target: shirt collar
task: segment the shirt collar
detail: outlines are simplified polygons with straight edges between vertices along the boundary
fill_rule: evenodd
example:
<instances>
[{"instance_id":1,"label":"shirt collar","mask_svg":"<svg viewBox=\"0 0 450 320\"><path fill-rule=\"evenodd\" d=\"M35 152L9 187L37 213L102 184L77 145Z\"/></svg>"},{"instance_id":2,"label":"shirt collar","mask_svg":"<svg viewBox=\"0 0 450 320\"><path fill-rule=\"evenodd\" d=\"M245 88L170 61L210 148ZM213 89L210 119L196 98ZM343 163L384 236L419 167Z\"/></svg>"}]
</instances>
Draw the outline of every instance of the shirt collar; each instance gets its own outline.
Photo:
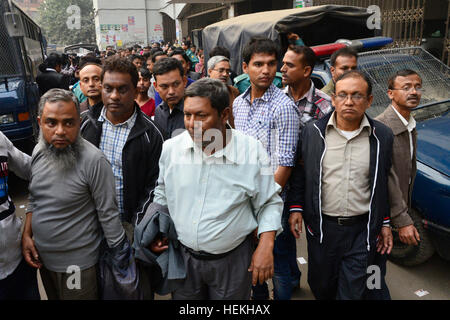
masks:
<instances>
[{"instance_id":1,"label":"shirt collar","mask_svg":"<svg viewBox=\"0 0 450 320\"><path fill-rule=\"evenodd\" d=\"M268 102L271 101L271 98L275 91L276 86L272 83L268 89L265 92L261 98L257 98L263 100L264 102ZM251 84L244 93L243 96L250 104L251 102Z\"/></svg>"},{"instance_id":2,"label":"shirt collar","mask_svg":"<svg viewBox=\"0 0 450 320\"><path fill-rule=\"evenodd\" d=\"M311 84L310 88L301 98L296 101L294 99L290 91L290 86L288 85L282 90L297 104L302 100L306 98L306 100L310 103L312 102L315 89L314 84L312 80L310 80Z\"/></svg>"},{"instance_id":3,"label":"shirt collar","mask_svg":"<svg viewBox=\"0 0 450 320\"><path fill-rule=\"evenodd\" d=\"M360 125L359 129L356 130L362 131L365 128L367 128L370 136L371 132L371 127L366 115L364 114L363 118ZM327 124L327 130L331 127L337 130L336 117L336 111L333 111L333 112Z\"/></svg>"},{"instance_id":4,"label":"shirt collar","mask_svg":"<svg viewBox=\"0 0 450 320\"><path fill-rule=\"evenodd\" d=\"M233 131L235 130L230 128L231 129L227 129L227 133L232 135L227 145L213 154L209 156L203 153L203 150L196 145L193 141L187 129L183 134L183 139L180 145L186 151L184 152L192 151L201 153L204 158L221 158L225 157L228 160L233 163L237 163L237 153L236 144L235 140L236 136Z\"/></svg>"},{"instance_id":5,"label":"shirt collar","mask_svg":"<svg viewBox=\"0 0 450 320\"><path fill-rule=\"evenodd\" d=\"M401 121L405 126L408 130L410 133L416 126L416 122L414 118L413 118L411 114L408 122L398 111L397 111L395 107L391 104L391 106L394 111Z\"/></svg>"},{"instance_id":6,"label":"shirt collar","mask_svg":"<svg viewBox=\"0 0 450 320\"><path fill-rule=\"evenodd\" d=\"M172 111L176 109L183 112L183 108L184 102L183 98L179 101L178 105L177 103ZM170 109L168 105L164 100L162 104L163 105L161 105L165 111L170 113Z\"/></svg>"},{"instance_id":7,"label":"shirt collar","mask_svg":"<svg viewBox=\"0 0 450 320\"><path fill-rule=\"evenodd\" d=\"M136 108L135 106L134 112L131 117L124 122L123 123L115 124L111 123L111 122L106 116L106 108L107 107L103 106L101 112L100 117L99 115L98 121L103 122L107 122L113 126L116 127L123 126L126 128L131 128L133 127L137 117L137 113Z\"/></svg>"}]
</instances>

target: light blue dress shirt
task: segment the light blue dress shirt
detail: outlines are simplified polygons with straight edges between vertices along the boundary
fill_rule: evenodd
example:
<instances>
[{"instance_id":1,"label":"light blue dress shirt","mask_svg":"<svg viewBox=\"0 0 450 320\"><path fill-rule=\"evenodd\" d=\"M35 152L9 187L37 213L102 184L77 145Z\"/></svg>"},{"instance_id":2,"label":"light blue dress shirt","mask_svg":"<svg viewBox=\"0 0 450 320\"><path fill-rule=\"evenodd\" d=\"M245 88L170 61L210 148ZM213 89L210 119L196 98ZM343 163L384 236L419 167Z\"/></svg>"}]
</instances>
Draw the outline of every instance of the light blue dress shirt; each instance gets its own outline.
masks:
<instances>
[{"instance_id":1,"label":"light blue dress shirt","mask_svg":"<svg viewBox=\"0 0 450 320\"><path fill-rule=\"evenodd\" d=\"M226 133L232 136L226 147L208 156L195 144L187 131L165 142L159 163L160 171L154 199L159 204L168 206L169 211L177 232L179 241L184 245L194 250L217 254L228 252L242 243L249 234L258 227L258 237L262 232L273 231L282 232L281 219L283 203L279 194L281 187L275 182L267 152L258 140L230 128Z\"/></svg>"}]
</instances>

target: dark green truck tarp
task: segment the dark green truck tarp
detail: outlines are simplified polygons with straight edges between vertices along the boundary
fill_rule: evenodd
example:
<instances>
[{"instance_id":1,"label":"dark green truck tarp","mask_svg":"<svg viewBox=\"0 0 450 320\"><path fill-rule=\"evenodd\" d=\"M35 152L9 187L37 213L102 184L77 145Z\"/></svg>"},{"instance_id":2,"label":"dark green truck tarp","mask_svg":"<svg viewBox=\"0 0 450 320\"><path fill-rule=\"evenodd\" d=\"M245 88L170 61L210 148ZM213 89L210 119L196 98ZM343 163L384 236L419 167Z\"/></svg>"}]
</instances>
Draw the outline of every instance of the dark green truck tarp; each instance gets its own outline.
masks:
<instances>
[{"instance_id":1,"label":"dark green truck tarp","mask_svg":"<svg viewBox=\"0 0 450 320\"><path fill-rule=\"evenodd\" d=\"M306 45L311 46L334 42L339 39L357 39L379 35L380 31L370 30L367 26L367 21L371 14L364 8L350 6L330 5L282 10L276 10L238 16L215 23L204 28L202 34L202 41L206 61L209 56L208 54L214 46L222 46L230 49L232 69L237 72L241 73L241 52L246 43L254 36L264 36L279 42L283 51L288 45L286 37L287 32L294 32L300 35Z\"/></svg>"}]
</instances>

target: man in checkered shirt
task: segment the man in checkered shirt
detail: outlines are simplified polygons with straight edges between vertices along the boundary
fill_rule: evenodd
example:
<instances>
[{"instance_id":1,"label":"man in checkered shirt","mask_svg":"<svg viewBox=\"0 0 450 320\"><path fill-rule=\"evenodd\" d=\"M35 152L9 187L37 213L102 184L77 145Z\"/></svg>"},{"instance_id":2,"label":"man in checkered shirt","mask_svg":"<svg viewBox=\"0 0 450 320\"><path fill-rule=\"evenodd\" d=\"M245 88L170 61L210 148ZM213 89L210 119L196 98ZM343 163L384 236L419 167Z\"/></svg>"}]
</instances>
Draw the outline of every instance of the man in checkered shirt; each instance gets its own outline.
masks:
<instances>
[{"instance_id":1,"label":"man in checkered shirt","mask_svg":"<svg viewBox=\"0 0 450 320\"><path fill-rule=\"evenodd\" d=\"M158 161L162 150L163 136L159 129L141 110L134 100L137 93L137 84L139 77L136 69L127 59L114 58L106 61L101 75L102 87L102 102L90 109L81 126L81 135L87 140L102 150L112 167L116 185L116 195L119 209L124 227L128 237L132 242L134 227L138 214L144 212L152 200L155 187L159 172Z\"/></svg>"},{"instance_id":2,"label":"man in checkered shirt","mask_svg":"<svg viewBox=\"0 0 450 320\"><path fill-rule=\"evenodd\" d=\"M308 122L319 119L332 111L331 97L315 87L311 77L317 58L313 50L306 46L301 46L295 45L289 47L283 59L283 65L281 69L282 75L282 81L285 86L284 91L295 103L300 113L300 125L302 129Z\"/></svg>"},{"instance_id":3,"label":"man in checkered shirt","mask_svg":"<svg viewBox=\"0 0 450 320\"><path fill-rule=\"evenodd\" d=\"M272 169L274 173L275 180L283 189L288 180L295 162L295 154L299 132L299 111L294 102L272 83L276 74L279 55L279 49L276 43L266 38L252 38L243 51L243 71L249 75L251 85L243 94L236 98L233 104L233 112L236 129L261 141L268 152L271 160ZM253 299L268 299L268 291L265 284L253 288ZM277 282L274 274L274 295L275 299L283 298L284 294L278 292ZM275 265L278 263L275 258Z\"/></svg>"},{"instance_id":4,"label":"man in checkered shirt","mask_svg":"<svg viewBox=\"0 0 450 320\"><path fill-rule=\"evenodd\" d=\"M316 56L311 48L304 46L292 45L288 49L283 58L283 65L281 69L283 86L285 84L284 93L294 102L298 109L300 116L300 130L309 122L319 119L332 111L331 98L314 86L311 76L316 60ZM298 267L296 259L297 255L296 240L294 236L290 231L288 220L290 215L288 206L285 205L282 217L282 221L283 233L277 237L274 250L275 266L274 275L274 279L277 284L280 299L291 299L292 289L298 288L300 283L301 272Z\"/></svg>"}]
</instances>

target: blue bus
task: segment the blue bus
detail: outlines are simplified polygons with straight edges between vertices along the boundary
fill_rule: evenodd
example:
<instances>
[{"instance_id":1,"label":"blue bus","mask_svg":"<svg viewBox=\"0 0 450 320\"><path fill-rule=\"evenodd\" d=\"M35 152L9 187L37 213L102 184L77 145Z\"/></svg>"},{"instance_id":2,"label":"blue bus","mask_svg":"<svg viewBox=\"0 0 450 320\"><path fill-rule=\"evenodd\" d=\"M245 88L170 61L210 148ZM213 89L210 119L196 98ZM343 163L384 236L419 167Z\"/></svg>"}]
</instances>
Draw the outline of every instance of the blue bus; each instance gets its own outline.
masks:
<instances>
[{"instance_id":1,"label":"blue bus","mask_svg":"<svg viewBox=\"0 0 450 320\"><path fill-rule=\"evenodd\" d=\"M38 66L44 61L44 49L41 28L11 0L0 0L0 130L23 151L30 153L38 133L37 116L38 101L40 97L38 87L35 80L38 72Z\"/></svg>"}]
</instances>

